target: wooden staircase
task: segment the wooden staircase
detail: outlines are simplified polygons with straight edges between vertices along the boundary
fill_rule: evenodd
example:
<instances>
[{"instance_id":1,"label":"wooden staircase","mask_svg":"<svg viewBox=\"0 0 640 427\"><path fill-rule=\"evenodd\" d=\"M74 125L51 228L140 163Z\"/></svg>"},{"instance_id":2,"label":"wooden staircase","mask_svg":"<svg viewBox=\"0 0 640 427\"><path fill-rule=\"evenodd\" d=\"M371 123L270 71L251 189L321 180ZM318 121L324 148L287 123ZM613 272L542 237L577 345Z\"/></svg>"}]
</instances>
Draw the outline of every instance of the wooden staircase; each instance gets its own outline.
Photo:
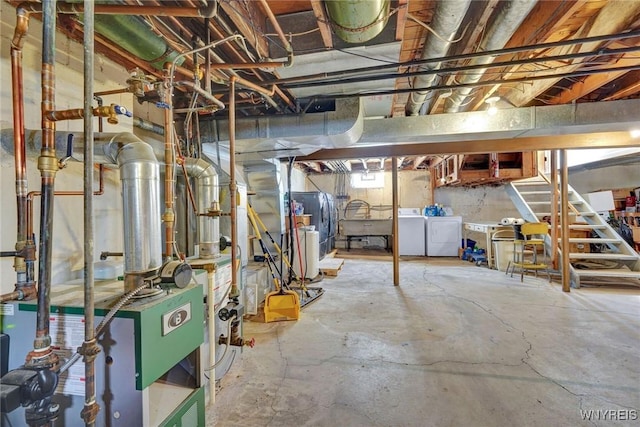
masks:
<instances>
[{"instance_id":1,"label":"wooden staircase","mask_svg":"<svg viewBox=\"0 0 640 427\"><path fill-rule=\"evenodd\" d=\"M640 255L587 203L588 202L569 185L568 198L570 217L570 234L569 242L570 278L572 287L579 288L581 284L601 285L612 284L620 284L640 286ZM552 196L550 182L543 176L510 182L506 189L522 217L529 222L544 221L552 212ZM546 246L549 253L551 249L550 236L547 236ZM559 242L558 251L560 258L564 251ZM591 247L599 249L591 252Z\"/></svg>"}]
</instances>

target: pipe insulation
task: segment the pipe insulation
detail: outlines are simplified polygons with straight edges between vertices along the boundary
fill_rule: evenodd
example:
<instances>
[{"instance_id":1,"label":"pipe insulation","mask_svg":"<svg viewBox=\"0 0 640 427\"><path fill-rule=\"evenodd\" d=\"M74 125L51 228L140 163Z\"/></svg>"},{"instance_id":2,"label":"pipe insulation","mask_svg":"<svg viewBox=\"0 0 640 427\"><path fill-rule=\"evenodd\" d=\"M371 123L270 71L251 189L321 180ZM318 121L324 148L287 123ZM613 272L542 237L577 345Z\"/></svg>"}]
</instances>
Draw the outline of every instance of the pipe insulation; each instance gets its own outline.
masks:
<instances>
[{"instance_id":1,"label":"pipe insulation","mask_svg":"<svg viewBox=\"0 0 640 427\"><path fill-rule=\"evenodd\" d=\"M372 39L382 32L388 21L390 12L390 0L326 0L324 3L326 7L328 17L331 22L331 26L335 34L341 39L348 43L364 43Z\"/></svg>"},{"instance_id":2,"label":"pipe insulation","mask_svg":"<svg viewBox=\"0 0 640 427\"><path fill-rule=\"evenodd\" d=\"M491 23L487 31L478 48L479 51L497 50L503 48L526 17L537 2L536 0L513 0L505 2ZM445 112L452 113L464 110L464 103L471 93L473 89L472 87L464 87L454 91L445 104ZM486 71L486 69L480 69L473 73L466 74L460 78L458 83L463 84L478 83ZM491 56L485 56L472 59L469 64L488 64L494 61L495 58Z\"/></svg>"},{"instance_id":3,"label":"pipe insulation","mask_svg":"<svg viewBox=\"0 0 640 427\"><path fill-rule=\"evenodd\" d=\"M148 62L156 69L162 70L166 62L171 62L178 58L179 53L171 49L163 39L154 33L141 17L134 15L96 15L95 20L95 31L100 34L132 54ZM177 65L183 64L184 58L176 60ZM131 9L132 13L136 9Z\"/></svg>"},{"instance_id":4,"label":"pipe insulation","mask_svg":"<svg viewBox=\"0 0 640 427\"><path fill-rule=\"evenodd\" d=\"M424 60L432 58L438 58L445 57L460 26L471 4L471 0L447 0L449 1L438 1L434 16L431 21L433 32L439 35L439 37L429 32L425 42L421 57ZM410 93L406 106L406 116L413 116L418 115L423 104L431 99L432 92L428 91L417 91ZM437 78L436 74L417 76L413 79L413 87L429 87L433 85ZM442 67L442 62L430 63L419 67L420 70L436 70Z\"/></svg>"}]
</instances>

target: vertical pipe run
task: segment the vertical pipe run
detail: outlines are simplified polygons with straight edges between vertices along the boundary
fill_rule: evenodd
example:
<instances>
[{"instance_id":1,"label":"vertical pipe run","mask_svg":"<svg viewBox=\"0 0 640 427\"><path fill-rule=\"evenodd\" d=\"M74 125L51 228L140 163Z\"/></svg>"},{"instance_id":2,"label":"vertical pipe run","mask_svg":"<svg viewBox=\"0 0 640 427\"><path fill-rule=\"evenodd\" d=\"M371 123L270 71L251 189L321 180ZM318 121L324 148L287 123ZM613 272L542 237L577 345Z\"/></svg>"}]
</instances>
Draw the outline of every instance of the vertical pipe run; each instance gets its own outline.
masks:
<instances>
[{"instance_id":1,"label":"vertical pipe run","mask_svg":"<svg viewBox=\"0 0 640 427\"><path fill-rule=\"evenodd\" d=\"M551 255L550 253L552 264L554 269L558 269L558 233L560 224L558 208L559 206L558 181L558 154L557 150L551 150L550 153L551 158L550 161L551 174L550 179L552 189L551 212Z\"/></svg>"},{"instance_id":2,"label":"vertical pipe run","mask_svg":"<svg viewBox=\"0 0 640 427\"><path fill-rule=\"evenodd\" d=\"M230 164L229 168L230 172L230 181L229 185L230 195L231 248L231 264L232 272L231 289L229 294L229 298L237 298L239 294L237 283L236 252L236 248L238 244L237 239L236 206L237 202L236 198L237 188L235 178L235 127L236 123L235 106L235 93L236 77L231 75L229 89L229 140Z\"/></svg>"},{"instance_id":3,"label":"vertical pipe run","mask_svg":"<svg viewBox=\"0 0 640 427\"><path fill-rule=\"evenodd\" d=\"M43 15L42 62L42 100L41 104L42 116L42 133L43 143L40 156L38 160L38 168L41 172L41 196L40 231L39 250L40 254L39 265L39 282L37 299L38 303L36 333L33 358L31 363L38 364L38 359L42 359L51 353L51 340L49 330L52 244L54 183L58 165L55 153L55 122L48 120L46 116L48 111L55 111L55 41L56 19L56 0L44 0L42 5Z\"/></svg>"},{"instance_id":4,"label":"vertical pipe run","mask_svg":"<svg viewBox=\"0 0 640 427\"><path fill-rule=\"evenodd\" d=\"M216 359L216 340L215 321L216 317L215 312L215 268L207 268L207 282L208 286L207 301L207 309L209 325L208 324L209 354L209 366L212 368L209 374L209 384L210 400L209 404L215 403L216 391L215 371Z\"/></svg>"},{"instance_id":5,"label":"vertical pipe run","mask_svg":"<svg viewBox=\"0 0 640 427\"><path fill-rule=\"evenodd\" d=\"M562 290L565 292L570 292L570 261L569 257L570 253L569 244L569 225L568 202L568 171L567 152L565 148L560 151L560 166L561 170L560 185L561 183L560 192L561 220L561 236L562 258Z\"/></svg>"},{"instance_id":6,"label":"vertical pipe run","mask_svg":"<svg viewBox=\"0 0 640 427\"><path fill-rule=\"evenodd\" d=\"M26 176L26 158L24 128L24 119L22 55L22 50L24 39L28 29L29 15L23 8L18 7L16 14L16 25L11 47L12 104L13 112L14 149L17 208L17 235L15 249L20 252L25 246L27 239L32 240L26 233L26 215L28 186ZM14 260L14 266L17 275L16 290L20 290L26 285L33 282L33 260L27 260L17 255Z\"/></svg>"},{"instance_id":7,"label":"vertical pipe run","mask_svg":"<svg viewBox=\"0 0 640 427\"><path fill-rule=\"evenodd\" d=\"M165 178L164 186L165 196L165 210L162 218L165 225L165 247L164 252L165 260L171 260L175 241L174 230L174 223L175 217L173 208L174 194L174 164L175 164L173 132L172 113L169 108L164 108L164 126L165 130L164 137ZM172 72L165 66L165 78L168 83ZM172 107L172 98L165 101Z\"/></svg>"},{"instance_id":8,"label":"vertical pipe run","mask_svg":"<svg viewBox=\"0 0 640 427\"><path fill-rule=\"evenodd\" d=\"M93 167L94 149L93 140L94 136L92 103L93 99L94 61L94 0L84 0L83 30L84 64L84 155L85 161L83 165L84 179L84 309L85 325L83 349L85 365L85 401L82 416L87 427L95 426L95 416L99 408L96 403L95 394L95 366L93 353L96 348L96 341L94 329L94 268L93 187L94 172Z\"/></svg>"},{"instance_id":9,"label":"vertical pipe run","mask_svg":"<svg viewBox=\"0 0 640 427\"><path fill-rule=\"evenodd\" d=\"M393 274L394 286L398 286L400 281L399 274L399 238L398 215L398 159L394 156L392 159L392 212L393 210L392 219L393 247Z\"/></svg>"}]
</instances>

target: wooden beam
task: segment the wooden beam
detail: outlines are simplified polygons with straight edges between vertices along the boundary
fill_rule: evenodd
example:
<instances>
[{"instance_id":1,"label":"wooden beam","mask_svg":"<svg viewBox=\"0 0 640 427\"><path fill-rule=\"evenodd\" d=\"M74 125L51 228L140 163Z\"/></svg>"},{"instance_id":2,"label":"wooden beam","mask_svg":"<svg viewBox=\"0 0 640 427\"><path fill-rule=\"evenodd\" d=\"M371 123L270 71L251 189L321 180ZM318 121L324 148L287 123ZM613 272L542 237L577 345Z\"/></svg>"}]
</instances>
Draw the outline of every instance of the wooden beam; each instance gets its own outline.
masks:
<instances>
[{"instance_id":1,"label":"wooden beam","mask_svg":"<svg viewBox=\"0 0 640 427\"><path fill-rule=\"evenodd\" d=\"M614 2L607 2L594 19L586 21L582 29L573 35L575 37L586 37L604 34L613 34L628 30L630 24L636 21L640 15L640 2L620 1ZM510 102L516 106L526 105L530 100L538 96L556 84L559 79L547 79L531 82L530 84L520 85L509 93L507 97ZM580 45L576 50L580 52L586 52L593 51L602 46L604 42L594 42ZM576 63L564 69L563 72L570 72L580 68L585 64L581 62ZM547 54L557 54L558 50L554 49ZM567 49L562 49L559 51L564 51Z\"/></svg>"},{"instance_id":2,"label":"wooden beam","mask_svg":"<svg viewBox=\"0 0 640 427\"><path fill-rule=\"evenodd\" d=\"M559 149L637 147L637 141L632 138L629 132L605 132L601 133L556 135L530 137L525 137L514 139L498 139L433 143L384 145L352 148L330 149L323 149L306 156L296 157L300 161L347 159L355 159L371 157L413 156L422 155L434 155L447 153L454 154L481 154L491 152L506 152L529 151Z\"/></svg>"},{"instance_id":3,"label":"wooden beam","mask_svg":"<svg viewBox=\"0 0 640 427\"><path fill-rule=\"evenodd\" d=\"M640 91L640 71L633 71L628 73L622 78L615 82L616 88L608 95L602 101L607 101L621 99L627 97L636 93Z\"/></svg>"},{"instance_id":4,"label":"wooden beam","mask_svg":"<svg viewBox=\"0 0 640 427\"><path fill-rule=\"evenodd\" d=\"M413 165L412 169L415 170L426 160L428 156L416 156L413 161Z\"/></svg>"},{"instance_id":5,"label":"wooden beam","mask_svg":"<svg viewBox=\"0 0 640 427\"><path fill-rule=\"evenodd\" d=\"M267 32L265 27L266 25L266 17L260 6L259 2L245 2L237 0L229 0L219 3L222 8L239 30L241 34L245 36L248 43L253 46L261 57L267 58L270 56L266 37L261 36Z\"/></svg>"},{"instance_id":6,"label":"wooden beam","mask_svg":"<svg viewBox=\"0 0 640 427\"><path fill-rule=\"evenodd\" d=\"M557 35L567 33L560 31L569 19L578 11L582 9L586 0L576 1L560 1L554 0L538 2L526 19L510 39L505 48L556 41L562 38ZM485 101L497 91L500 84L478 90L478 96L469 111L475 111L484 105ZM514 73L525 69L522 65L507 67L493 70L505 79L510 78ZM529 52L524 52L517 54L499 56L495 62L522 59L533 55ZM542 52L536 53L539 57Z\"/></svg>"},{"instance_id":7,"label":"wooden beam","mask_svg":"<svg viewBox=\"0 0 640 427\"><path fill-rule=\"evenodd\" d=\"M392 157L391 167L392 169L392 219L393 249L393 274L394 286L398 286L400 282L399 271L399 234L398 217L399 197L398 184L398 161L397 157Z\"/></svg>"},{"instance_id":8,"label":"wooden beam","mask_svg":"<svg viewBox=\"0 0 640 427\"><path fill-rule=\"evenodd\" d=\"M332 32L327 15L326 16L324 5L322 0L311 0L311 4L313 9L314 14L317 20L318 25L325 48L329 49L333 48L332 36Z\"/></svg>"},{"instance_id":9,"label":"wooden beam","mask_svg":"<svg viewBox=\"0 0 640 427\"><path fill-rule=\"evenodd\" d=\"M569 88L563 91L555 97L545 100L545 104L566 104L583 97L598 89L602 86L622 76L628 72L625 71L611 72L586 76L580 81L575 83ZM617 61L607 64L611 66L630 66L640 64L640 59L634 54L625 54Z\"/></svg>"},{"instance_id":10,"label":"wooden beam","mask_svg":"<svg viewBox=\"0 0 640 427\"><path fill-rule=\"evenodd\" d=\"M398 0L398 5L397 20L395 38L396 41L400 41L403 40L406 19L408 11L408 0Z\"/></svg>"},{"instance_id":11,"label":"wooden beam","mask_svg":"<svg viewBox=\"0 0 640 427\"><path fill-rule=\"evenodd\" d=\"M570 260L569 256L570 250L569 238L570 234L569 223L569 209L568 205L569 201L568 196L568 168L567 153L565 149L559 150L559 154L561 174L560 179L560 200L561 222L561 236L562 258L562 266L561 270L562 278L562 290L565 292L570 292Z\"/></svg>"}]
</instances>

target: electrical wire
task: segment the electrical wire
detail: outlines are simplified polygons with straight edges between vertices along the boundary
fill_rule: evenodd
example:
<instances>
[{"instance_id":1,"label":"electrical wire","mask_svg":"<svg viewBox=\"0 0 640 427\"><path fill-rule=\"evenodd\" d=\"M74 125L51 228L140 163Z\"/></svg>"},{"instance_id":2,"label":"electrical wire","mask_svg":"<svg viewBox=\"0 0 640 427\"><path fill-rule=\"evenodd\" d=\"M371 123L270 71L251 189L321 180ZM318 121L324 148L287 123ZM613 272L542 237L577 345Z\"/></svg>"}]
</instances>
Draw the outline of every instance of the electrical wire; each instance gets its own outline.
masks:
<instances>
[{"instance_id":1,"label":"electrical wire","mask_svg":"<svg viewBox=\"0 0 640 427\"><path fill-rule=\"evenodd\" d=\"M455 39L449 40L439 34L427 24L422 21L418 19L411 13L407 12L407 16L408 18L422 26L434 35L438 39L445 43L456 43L462 40L469 26L470 22L468 22L459 38Z\"/></svg>"},{"instance_id":2,"label":"electrical wire","mask_svg":"<svg viewBox=\"0 0 640 427\"><path fill-rule=\"evenodd\" d=\"M305 31L297 33L289 33L286 35L290 37L295 37L307 35L316 32L320 31L320 27L317 27L312 29ZM267 33L269 34L265 34L265 36L273 37L278 36L278 34L272 33Z\"/></svg>"},{"instance_id":3,"label":"electrical wire","mask_svg":"<svg viewBox=\"0 0 640 427\"><path fill-rule=\"evenodd\" d=\"M117 312L137 294L144 289L149 287L149 283L146 283L124 295L107 314L96 328L95 337L98 338L109 324ZM81 354L77 352L58 369L58 374L62 374L67 370L81 358Z\"/></svg>"}]
</instances>

